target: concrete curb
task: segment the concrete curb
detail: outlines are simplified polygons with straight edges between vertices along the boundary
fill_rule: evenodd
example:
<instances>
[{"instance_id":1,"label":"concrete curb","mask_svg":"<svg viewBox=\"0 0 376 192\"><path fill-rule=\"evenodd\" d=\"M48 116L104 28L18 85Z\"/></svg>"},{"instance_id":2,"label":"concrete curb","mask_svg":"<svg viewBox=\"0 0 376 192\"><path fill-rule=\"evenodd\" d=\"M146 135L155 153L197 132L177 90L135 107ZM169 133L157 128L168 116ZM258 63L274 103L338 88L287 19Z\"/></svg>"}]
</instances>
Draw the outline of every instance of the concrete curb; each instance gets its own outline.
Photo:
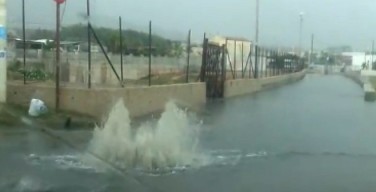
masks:
<instances>
[{"instance_id":1,"label":"concrete curb","mask_svg":"<svg viewBox=\"0 0 376 192\"><path fill-rule=\"evenodd\" d=\"M368 77L364 76L363 77L359 74L355 73L351 73L347 72L348 73L344 73L344 76L349 78L353 80L354 82L358 84L363 88L364 94L364 100L370 102L374 102L376 99L376 92L373 86L370 82Z\"/></svg>"},{"instance_id":2,"label":"concrete curb","mask_svg":"<svg viewBox=\"0 0 376 192\"><path fill-rule=\"evenodd\" d=\"M363 89L365 94L364 97L365 101L370 101L372 102L376 100L376 92L372 84L370 83L368 78L366 78L363 85Z\"/></svg>"}]
</instances>

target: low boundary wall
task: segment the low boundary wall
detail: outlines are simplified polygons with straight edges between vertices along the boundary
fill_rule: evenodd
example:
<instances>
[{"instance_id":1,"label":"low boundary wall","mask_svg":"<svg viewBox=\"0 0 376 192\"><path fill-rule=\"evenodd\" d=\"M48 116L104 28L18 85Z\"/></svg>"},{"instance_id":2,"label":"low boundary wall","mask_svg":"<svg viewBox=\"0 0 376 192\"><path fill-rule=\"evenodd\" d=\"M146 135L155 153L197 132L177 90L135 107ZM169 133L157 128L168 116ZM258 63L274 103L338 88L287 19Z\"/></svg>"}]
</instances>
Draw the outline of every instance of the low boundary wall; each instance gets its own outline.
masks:
<instances>
[{"instance_id":1,"label":"low boundary wall","mask_svg":"<svg viewBox=\"0 0 376 192\"><path fill-rule=\"evenodd\" d=\"M369 78L367 75L367 73L363 74L361 72L357 72L351 71L350 72L346 72L345 71L344 76L349 78L353 80L354 82L358 84L363 88L364 94L364 100L366 101L370 101L372 102L376 100L376 92L372 84L370 83Z\"/></svg>"},{"instance_id":2,"label":"low boundary wall","mask_svg":"<svg viewBox=\"0 0 376 192\"><path fill-rule=\"evenodd\" d=\"M62 87L60 91L60 107L62 111L74 112L95 117L96 118L101 118L108 113L113 105L121 98L122 98L132 117L140 116L156 112L162 111L166 103L170 100L175 100L179 103L193 107L197 107L206 102L206 87L205 83L192 83L188 84L182 84L166 85L146 87L124 88L97 88L93 89L79 88L70 88ZM55 88L50 86L34 85L25 85L8 83L8 89L7 93L8 103L24 106L28 106L31 98L38 98L43 100L50 109L55 107Z\"/></svg>"},{"instance_id":3,"label":"low boundary wall","mask_svg":"<svg viewBox=\"0 0 376 192\"><path fill-rule=\"evenodd\" d=\"M206 83L190 83L188 84L183 84L165 85L146 87L122 88L95 88L91 89L83 88L74 88L62 87L60 91L60 108L62 111L73 112L91 116L100 119L104 117L109 112L111 108L118 100L122 98L132 117L136 117L162 111L166 103L170 100L175 100L179 104L191 107L198 107L206 102ZM302 79L305 75L305 71L295 73L260 79L249 79L229 80L225 82L224 98L227 98L252 93ZM14 105L28 106L31 99L34 98L42 99L52 111L55 106L55 87L44 85L35 85L29 84L25 85L14 82L9 82L7 92L7 102Z\"/></svg>"},{"instance_id":4,"label":"low boundary wall","mask_svg":"<svg viewBox=\"0 0 376 192\"><path fill-rule=\"evenodd\" d=\"M267 78L257 79L245 79L233 80L229 80L225 82L224 91L224 97L226 98L243 95L252 93L270 88L291 82L297 81L305 77L306 71L301 71L303 72L298 72L284 75L271 77Z\"/></svg>"}]
</instances>

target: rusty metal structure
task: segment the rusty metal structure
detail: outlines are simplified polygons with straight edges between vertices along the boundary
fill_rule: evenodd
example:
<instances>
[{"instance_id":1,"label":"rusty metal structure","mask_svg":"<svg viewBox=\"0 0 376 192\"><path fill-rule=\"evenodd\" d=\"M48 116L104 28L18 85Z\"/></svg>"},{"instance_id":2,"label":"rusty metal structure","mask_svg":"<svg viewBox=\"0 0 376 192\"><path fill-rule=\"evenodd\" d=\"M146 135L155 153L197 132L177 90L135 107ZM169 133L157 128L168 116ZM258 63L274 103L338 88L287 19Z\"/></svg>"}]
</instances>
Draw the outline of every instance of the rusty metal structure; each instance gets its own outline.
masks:
<instances>
[{"instance_id":1,"label":"rusty metal structure","mask_svg":"<svg viewBox=\"0 0 376 192\"><path fill-rule=\"evenodd\" d=\"M226 79L226 70L225 63L226 53L224 44L221 46L216 44L210 43L208 39L205 37L203 47L203 56L200 77L201 82L206 82L207 92L207 98L219 98L223 97L224 91L224 83Z\"/></svg>"},{"instance_id":2,"label":"rusty metal structure","mask_svg":"<svg viewBox=\"0 0 376 192\"><path fill-rule=\"evenodd\" d=\"M236 48L236 40L235 43L234 50L229 50L227 43L227 39L225 44L216 43L208 40L210 39L204 37L203 48L201 72L199 78L201 82L206 82L207 92L207 98L222 98L224 93L224 85L226 80L247 79L255 79L272 77L297 72L303 70L304 68L305 59L294 54L270 48L267 48L251 44L249 48L249 52L244 52L244 47L242 44L240 49L241 61L240 60L241 66L237 65L237 56L239 52ZM234 59L230 59L230 53L233 58Z\"/></svg>"}]
</instances>

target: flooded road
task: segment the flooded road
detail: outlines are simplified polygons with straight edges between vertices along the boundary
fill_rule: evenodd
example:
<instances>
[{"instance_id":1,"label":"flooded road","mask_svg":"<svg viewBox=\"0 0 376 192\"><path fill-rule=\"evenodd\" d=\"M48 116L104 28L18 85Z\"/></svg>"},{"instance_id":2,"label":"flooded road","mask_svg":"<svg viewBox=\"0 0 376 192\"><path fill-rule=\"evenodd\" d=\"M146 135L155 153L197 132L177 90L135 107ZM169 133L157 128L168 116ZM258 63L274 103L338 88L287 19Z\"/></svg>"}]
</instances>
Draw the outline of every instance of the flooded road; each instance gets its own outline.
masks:
<instances>
[{"instance_id":1,"label":"flooded road","mask_svg":"<svg viewBox=\"0 0 376 192\"><path fill-rule=\"evenodd\" d=\"M86 161L84 155L40 132L29 129L23 129L0 131L0 191L91 191L95 192L122 191L209 191L217 192L234 191L287 191L311 192L324 191L373 191L376 187L376 104L363 102L362 88L350 80L340 76L307 75L302 81L282 87L248 96L209 103L203 115L198 118L203 121L199 137L200 152L210 159L208 163L198 166L187 166L177 167L165 174L151 174L136 169L127 171L126 175L122 176L113 172L101 170ZM75 132L56 132L56 134L74 142L80 148L87 148L92 133L83 131Z\"/></svg>"}]
</instances>

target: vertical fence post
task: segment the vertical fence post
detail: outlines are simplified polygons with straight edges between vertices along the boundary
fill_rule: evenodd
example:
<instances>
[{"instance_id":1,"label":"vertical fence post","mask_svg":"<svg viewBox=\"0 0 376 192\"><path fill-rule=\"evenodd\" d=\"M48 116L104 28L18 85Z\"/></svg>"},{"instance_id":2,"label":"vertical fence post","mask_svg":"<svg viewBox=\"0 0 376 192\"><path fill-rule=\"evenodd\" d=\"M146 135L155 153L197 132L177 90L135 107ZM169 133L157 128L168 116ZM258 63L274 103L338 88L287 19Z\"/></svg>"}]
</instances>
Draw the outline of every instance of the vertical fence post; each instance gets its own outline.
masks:
<instances>
[{"instance_id":1,"label":"vertical fence post","mask_svg":"<svg viewBox=\"0 0 376 192\"><path fill-rule=\"evenodd\" d=\"M268 61L268 50L266 49L264 49L264 59L265 65L264 63L265 69L265 77L269 76L268 75L268 70L267 72L268 68L267 69Z\"/></svg>"},{"instance_id":2,"label":"vertical fence post","mask_svg":"<svg viewBox=\"0 0 376 192\"><path fill-rule=\"evenodd\" d=\"M26 84L26 28L25 30L26 26L25 21L26 23L25 18L25 0L22 0L22 25L23 41L23 70L24 68L23 73L23 83Z\"/></svg>"},{"instance_id":3,"label":"vertical fence post","mask_svg":"<svg viewBox=\"0 0 376 192\"><path fill-rule=\"evenodd\" d=\"M148 70L149 76L148 74L148 79L149 83L148 81L149 86L151 86L151 66L152 52L151 54L152 50L152 21L149 21L149 52L148 56L149 55L148 66Z\"/></svg>"},{"instance_id":4,"label":"vertical fence post","mask_svg":"<svg viewBox=\"0 0 376 192\"><path fill-rule=\"evenodd\" d=\"M275 59L275 65L273 71L274 69L274 76L278 75L277 74L278 66L277 68L278 64L277 61L279 60L278 57L279 57L278 53L279 55L279 50L278 50L274 53Z\"/></svg>"},{"instance_id":5,"label":"vertical fence post","mask_svg":"<svg viewBox=\"0 0 376 192\"><path fill-rule=\"evenodd\" d=\"M206 68L206 60L207 44L208 42L206 38L206 33L204 33L203 45L201 46L203 47L202 58L201 68L200 75L200 81L203 82L204 82L205 78Z\"/></svg>"},{"instance_id":6,"label":"vertical fence post","mask_svg":"<svg viewBox=\"0 0 376 192\"><path fill-rule=\"evenodd\" d=\"M242 78L244 78L244 43L242 42L241 50L242 64Z\"/></svg>"},{"instance_id":7,"label":"vertical fence post","mask_svg":"<svg viewBox=\"0 0 376 192\"><path fill-rule=\"evenodd\" d=\"M264 76L265 78L267 74L266 68L267 60L267 51L264 47L263 55L264 53L264 58L262 59L264 64L262 65L264 65L263 68L264 72L263 70Z\"/></svg>"},{"instance_id":8,"label":"vertical fence post","mask_svg":"<svg viewBox=\"0 0 376 192\"><path fill-rule=\"evenodd\" d=\"M265 77L266 63L266 50L264 47L262 50L262 56L263 54L262 61L263 65L262 63L263 67L262 65L262 71L263 77Z\"/></svg>"},{"instance_id":9,"label":"vertical fence post","mask_svg":"<svg viewBox=\"0 0 376 192\"><path fill-rule=\"evenodd\" d=\"M123 85L124 81L123 68L123 53L124 55L123 50L123 36L122 23L122 19L123 18L119 17L119 32L120 48L120 60L121 76L121 82Z\"/></svg>"},{"instance_id":10,"label":"vertical fence post","mask_svg":"<svg viewBox=\"0 0 376 192\"><path fill-rule=\"evenodd\" d=\"M90 26L91 28L90 19L90 0L87 0L87 17L88 21L87 28L87 33L88 49L88 88L90 89L92 85L91 84L91 31Z\"/></svg>"},{"instance_id":11,"label":"vertical fence post","mask_svg":"<svg viewBox=\"0 0 376 192\"><path fill-rule=\"evenodd\" d=\"M263 65L263 49L262 47L258 47L259 59L258 58L259 68L258 77L261 78L263 77L263 73L262 69Z\"/></svg>"},{"instance_id":12,"label":"vertical fence post","mask_svg":"<svg viewBox=\"0 0 376 192\"><path fill-rule=\"evenodd\" d=\"M278 66L277 75L281 75L283 73L284 65L285 65L284 62L284 53L282 50L279 54L280 62L281 62L279 68Z\"/></svg>"},{"instance_id":13,"label":"vertical fence post","mask_svg":"<svg viewBox=\"0 0 376 192\"><path fill-rule=\"evenodd\" d=\"M288 54L284 53L283 56L283 62L284 60L283 69L283 75L286 74L286 63L287 65L286 60L286 55Z\"/></svg>"},{"instance_id":14,"label":"vertical fence post","mask_svg":"<svg viewBox=\"0 0 376 192\"><path fill-rule=\"evenodd\" d=\"M273 77L275 74L275 66L276 56L276 52L274 49L271 54L272 54L273 61L272 70L271 68L272 72L271 73Z\"/></svg>"},{"instance_id":15,"label":"vertical fence post","mask_svg":"<svg viewBox=\"0 0 376 192\"><path fill-rule=\"evenodd\" d=\"M276 76L278 72L277 69L278 71L278 67L277 60L279 56L279 51L278 50L274 53L276 60L275 58L276 66L275 64L273 71L274 69L274 76Z\"/></svg>"},{"instance_id":16,"label":"vertical fence post","mask_svg":"<svg viewBox=\"0 0 376 192\"><path fill-rule=\"evenodd\" d=\"M281 68L280 73L279 75L283 75L285 71L286 64L284 63L286 63L285 60L285 54L283 51L281 54L281 60L282 64Z\"/></svg>"},{"instance_id":17,"label":"vertical fence post","mask_svg":"<svg viewBox=\"0 0 376 192\"><path fill-rule=\"evenodd\" d=\"M190 61L191 45L191 28L188 32L187 45L187 61L186 76L186 83L189 83L189 75L190 65Z\"/></svg>"},{"instance_id":18,"label":"vertical fence post","mask_svg":"<svg viewBox=\"0 0 376 192\"><path fill-rule=\"evenodd\" d=\"M257 79L258 77L258 45L255 45L255 65L254 78Z\"/></svg>"},{"instance_id":19,"label":"vertical fence post","mask_svg":"<svg viewBox=\"0 0 376 192\"><path fill-rule=\"evenodd\" d=\"M267 50L266 51L266 70L265 68L266 72L266 76L269 77L270 77L270 54L271 50L269 49Z\"/></svg>"},{"instance_id":20,"label":"vertical fence post","mask_svg":"<svg viewBox=\"0 0 376 192\"><path fill-rule=\"evenodd\" d=\"M252 61L253 47L251 43L250 45L249 60L249 65L248 63L249 67L248 71L249 69L249 79L253 78L252 77L253 62Z\"/></svg>"},{"instance_id":21,"label":"vertical fence post","mask_svg":"<svg viewBox=\"0 0 376 192\"><path fill-rule=\"evenodd\" d=\"M276 57L276 52L274 49L272 52L273 63L274 62L272 66L272 76L275 76L275 71Z\"/></svg>"},{"instance_id":22,"label":"vertical fence post","mask_svg":"<svg viewBox=\"0 0 376 192\"><path fill-rule=\"evenodd\" d=\"M237 68L236 64L237 60L237 42L235 39L234 44L234 72L235 76L234 74L234 79L237 79Z\"/></svg>"},{"instance_id":23,"label":"vertical fence post","mask_svg":"<svg viewBox=\"0 0 376 192\"><path fill-rule=\"evenodd\" d=\"M260 48L260 62L261 60L260 65L260 78L263 78L264 76L264 70L263 72L264 68L264 48Z\"/></svg>"},{"instance_id":24,"label":"vertical fence post","mask_svg":"<svg viewBox=\"0 0 376 192\"><path fill-rule=\"evenodd\" d=\"M224 97L224 92L225 86L224 88L225 84L224 86L227 77L226 70L226 65L225 61L226 57L225 55L226 53L226 49L225 45L222 45L221 49L222 55L221 62L222 72L221 70L222 75L221 80L221 96Z\"/></svg>"}]
</instances>

